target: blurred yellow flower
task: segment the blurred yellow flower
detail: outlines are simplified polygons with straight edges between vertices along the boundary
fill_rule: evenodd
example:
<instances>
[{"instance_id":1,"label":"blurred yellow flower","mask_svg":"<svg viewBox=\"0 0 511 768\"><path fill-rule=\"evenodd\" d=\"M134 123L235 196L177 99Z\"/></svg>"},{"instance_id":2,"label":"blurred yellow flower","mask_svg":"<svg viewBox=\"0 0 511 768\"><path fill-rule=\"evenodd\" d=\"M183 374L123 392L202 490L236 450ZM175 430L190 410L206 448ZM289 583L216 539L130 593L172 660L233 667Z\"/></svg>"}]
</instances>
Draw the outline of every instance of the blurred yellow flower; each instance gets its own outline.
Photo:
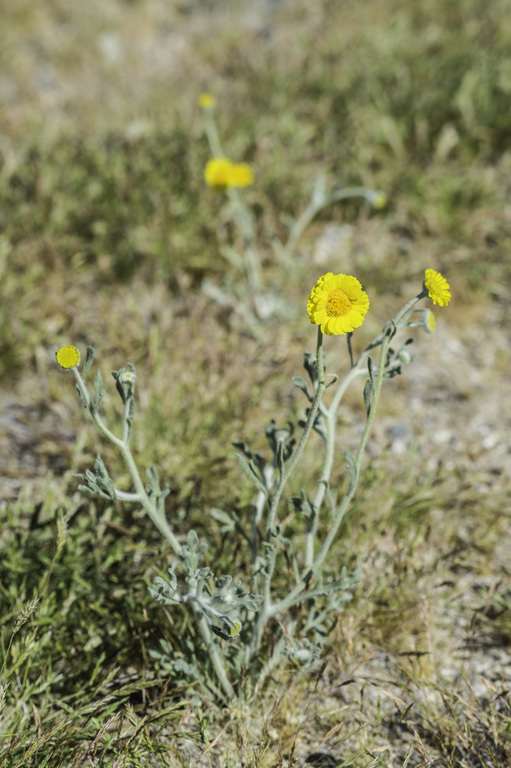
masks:
<instances>
[{"instance_id":1,"label":"blurred yellow flower","mask_svg":"<svg viewBox=\"0 0 511 768\"><path fill-rule=\"evenodd\" d=\"M205 179L207 184L212 187L221 188L225 188L229 185L228 183L233 165L231 161L225 158L214 158L209 160L205 168Z\"/></svg>"},{"instance_id":2,"label":"blurred yellow flower","mask_svg":"<svg viewBox=\"0 0 511 768\"><path fill-rule=\"evenodd\" d=\"M206 109L212 109L215 104L215 98L211 95L207 93L202 93L198 99L198 103L201 108Z\"/></svg>"},{"instance_id":3,"label":"blurred yellow flower","mask_svg":"<svg viewBox=\"0 0 511 768\"><path fill-rule=\"evenodd\" d=\"M328 273L320 277L310 294L307 305L308 316L312 324L319 325L323 333L329 335L343 335L361 326L369 307L369 300L360 283L355 277L343 274L335 275Z\"/></svg>"},{"instance_id":4,"label":"blurred yellow flower","mask_svg":"<svg viewBox=\"0 0 511 768\"><path fill-rule=\"evenodd\" d=\"M451 298L450 287L446 280L442 275L442 274L432 269L426 269L425 271L424 288L427 292L433 303L442 306L447 306L449 303Z\"/></svg>"},{"instance_id":5,"label":"blurred yellow flower","mask_svg":"<svg viewBox=\"0 0 511 768\"><path fill-rule=\"evenodd\" d=\"M252 169L248 164L244 163L233 164L230 174L228 186L233 187L240 188L252 185L254 180Z\"/></svg>"},{"instance_id":6,"label":"blurred yellow flower","mask_svg":"<svg viewBox=\"0 0 511 768\"><path fill-rule=\"evenodd\" d=\"M67 345L60 348L56 351L56 357L58 365L62 368L68 370L77 367L80 362L80 352L75 346Z\"/></svg>"},{"instance_id":7,"label":"blurred yellow flower","mask_svg":"<svg viewBox=\"0 0 511 768\"><path fill-rule=\"evenodd\" d=\"M253 183L253 174L250 166L245 163L234 164L229 160L225 158L212 158L206 165L204 174L206 182L209 186L222 189L231 188L239 188L248 186Z\"/></svg>"}]
</instances>

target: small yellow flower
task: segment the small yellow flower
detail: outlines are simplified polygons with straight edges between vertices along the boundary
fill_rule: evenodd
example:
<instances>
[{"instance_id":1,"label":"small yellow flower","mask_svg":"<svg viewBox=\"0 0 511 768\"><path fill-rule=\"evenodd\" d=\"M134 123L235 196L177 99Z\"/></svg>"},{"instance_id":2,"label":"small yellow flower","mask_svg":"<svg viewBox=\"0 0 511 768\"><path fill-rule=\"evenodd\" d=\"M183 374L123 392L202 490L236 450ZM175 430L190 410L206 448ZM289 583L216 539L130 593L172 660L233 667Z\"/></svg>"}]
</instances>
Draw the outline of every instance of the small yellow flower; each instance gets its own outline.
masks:
<instances>
[{"instance_id":1,"label":"small yellow flower","mask_svg":"<svg viewBox=\"0 0 511 768\"><path fill-rule=\"evenodd\" d=\"M198 99L198 103L201 108L206 109L212 109L215 105L215 98L211 95L207 93L202 93Z\"/></svg>"},{"instance_id":2,"label":"small yellow flower","mask_svg":"<svg viewBox=\"0 0 511 768\"><path fill-rule=\"evenodd\" d=\"M211 187L222 189L233 188L240 188L248 186L253 183L253 172L249 165L245 163L234 164L226 158L214 158L209 160L205 168L205 179L207 184Z\"/></svg>"},{"instance_id":3,"label":"small yellow flower","mask_svg":"<svg viewBox=\"0 0 511 768\"><path fill-rule=\"evenodd\" d=\"M212 158L206 165L204 174L206 183L211 187L226 189L229 185L230 175L232 171L233 163L229 160L225 158Z\"/></svg>"},{"instance_id":4,"label":"small yellow flower","mask_svg":"<svg viewBox=\"0 0 511 768\"><path fill-rule=\"evenodd\" d=\"M254 180L252 169L247 163L239 163L232 166L229 176L228 185L229 187L240 188L246 187L252 185Z\"/></svg>"},{"instance_id":5,"label":"small yellow flower","mask_svg":"<svg viewBox=\"0 0 511 768\"><path fill-rule=\"evenodd\" d=\"M432 269L426 269L425 271L424 288L427 292L433 303L442 306L447 306L449 303L451 298L450 287L445 278L438 272Z\"/></svg>"},{"instance_id":6,"label":"small yellow flower","mask_svg":"<svg viewBox=\"0 0 511 768\"><path fill-rule=\"evenodd\" d=\"M131 371L126 371L119 376L119 379L122 384L134 384L137 382L137 378L136 374Z\"/></svg>"},{"instance_id":7,"label":"small yellow flower","mask_svg":"<svg viewBox=\"0 0 511 768\"><path fill-rule=\"evenodd\" d=\"M78 366L80 362L80 352L75 346L67 345L60 348L56 351L56 358L58 365L62 368L67 370L72 369Z\"/></svg>"},{"instance_id":8,"label":"small yellow flower","mask_svg":"<svg viewBox=\"0 0 511 768\"><path fill-rule=\"evenodd\" d=\"M307 311L311 323L320 326L323 333L329 335L343 335L361 326L369 307L369 300L360 283L355 277L343 274L335 275L328 273L320 277L310 294L307 305Z\"/></svg>"}]
</instances>

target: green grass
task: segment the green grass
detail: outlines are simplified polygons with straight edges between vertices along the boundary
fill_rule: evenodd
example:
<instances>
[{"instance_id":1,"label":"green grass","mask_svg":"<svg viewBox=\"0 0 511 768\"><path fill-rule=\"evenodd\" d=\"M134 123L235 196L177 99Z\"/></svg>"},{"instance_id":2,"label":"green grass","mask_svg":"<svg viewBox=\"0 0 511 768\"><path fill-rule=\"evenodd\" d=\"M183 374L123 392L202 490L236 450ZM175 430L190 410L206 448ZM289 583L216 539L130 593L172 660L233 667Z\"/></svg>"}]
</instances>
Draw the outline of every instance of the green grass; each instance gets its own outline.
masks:
<instances>
[{"instance_id":1,"label":"green grass","mask_svg":"<svg viewBox=\"0 0 511 768\"><path fill-rule=\"evenodd\" d=\"M0 442L6 458L0 558L0 645L5 699L0 730L0 766L86 766L301 765L310 753L326 752L336 766L508 766L511 716L506 660L510 642L508 482L500 454L481 448L478 426L504 427L495 405L507 395L506 320L509 312L510 170L511 23L505 0L338 3L328 0L283 4L271 16L257 11L251 26L237 2L220 2L216 11L158 2L90 3L86 12L60 1L34 10L30 2L4 3L0 60L8 85L1 93L5 117L0 136L0 412ZM138 509L92 501L77 494L73 474L91 465L97 452L127 480L118 459L86 423L70 378L53 364L53 348L61 343L93 344L108 392L106 418L120 423L109 371L136 362L140 391L133 443L141 467L155 463L171 488L166 510L185 532L193 527L211 542L209 557L227 571L238 555L210 518L211 507L244 510L252 495L232 457L231 441L241 439L264 451L264 427L271 418L296 420L302 415L303 399L290 383L314 341L303 307L310 287L322 271L354 271L371 295L371 313L354 341L360 348L416 287L428 265L443 270L453 287L453 304L437 314L437 335L416 340L419 362L386 388L357 499L336 546L332 575L344 564L363 568L364 580L332 631L324 660L313 671L284 668L271 679L255 705L228 710L208 701L199 687L172 678L157 654L163 640L176 650L195 631L182 614L161 610L146 589L168 566L168 551ZM202 176L208 152L196 99L203 90L215 93L220 134L229 157L253 164L257 183L244 194L255 215L266 286L280 296L286 320L268 319L257 332L231 302L221 307L202 290L204 280L222 288L239 280L235 270L221 255L221 244L243 248L222 196L206 188ZM286 274L274 259L271 243L306 206L316 174L326 170L332 183L363 185L386 191L390 205L379 213L356 201L324 210L305 235ZM315 262L316 240L330 223L352 225L352 244L325 264ZM353 391L341 416L340 450L355 444L362 410L361 391ZM389 429L396 423L410 426L406 453L393 452ZM433 440L445 429L455 433L462 447ZM329 370L346 364L329 346ZM339 487L345 482L341 459L333 475ZM312 478L317 466L312 458L302 468ZM21 611L26 621L12 634Z\"/></svg>"}]
</instances>

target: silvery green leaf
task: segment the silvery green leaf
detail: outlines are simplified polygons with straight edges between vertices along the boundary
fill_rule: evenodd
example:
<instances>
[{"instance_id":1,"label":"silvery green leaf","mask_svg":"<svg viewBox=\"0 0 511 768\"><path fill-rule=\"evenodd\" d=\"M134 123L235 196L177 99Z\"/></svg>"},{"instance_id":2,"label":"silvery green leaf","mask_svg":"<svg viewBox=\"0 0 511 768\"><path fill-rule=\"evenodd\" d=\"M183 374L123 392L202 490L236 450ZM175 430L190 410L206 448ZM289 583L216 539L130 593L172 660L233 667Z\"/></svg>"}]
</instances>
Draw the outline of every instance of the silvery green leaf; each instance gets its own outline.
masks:
<instances>
[{"instance_id":1,"label":"silvery green leaf","mask_svg":"<svg viewBox=\"0 0 511 768\"><path fill-rule=\"evenodd\" d=\"M295 512L303 515L307 521L309 530L316 515L316 511L312 503L303 489L300 489L300 496L292 496L289 500L292 505Z\"/></svg>"},{"instance_id":2,"label":"silvery green leaf","mask_svg":"<svg viewBox=\"0 0 511 768\"><path fill-rule=\"evenodd\" d=\"M92 413L96 413L99 409L100 404L105 394L103 387L102 377L100 371L98 371L95 377L94 382L95 392L93 401L91 404L91 409Z\"/></svg>"},{"instance_id":3,"label":"silvery green leaf","mask_svg":"<svg viewBox=\"0 0 511 768\"><path fill-rule=\"evenodd\" d=\"M96 495L97 491L96 491L92 489L88 486L87 485L79 484L77 488L81 493L85 493L91 495Z\"/></svg>"},{"instance_id":4,"label":"silvery green leaf","mask_svg":"<svg viewBox=\"0 0 511 768\"><path fill-rule=\"evenodd\" d=\"M365 407L367 416L369 415L371 408L373 396L374 386L373 382L370 377L366 382L363 393Z\"/></svg>"},{"instance_id":5,"label":"silvery green leaf","mask_svg":"<svg viewBox=\"0 0 511 768\"><path fill-rule=\"evenodd\" d=\"M146 471L146 474L148 478L151 485L159 490L159 475L157 469L153 463Z\"/></svg>"},{"instance_id":6,"label":"silvery green leaf","mask_svg":"<svg viewBox=\"0 0 511 768\"><path fill-rule=\"evenodd\" d=\"M310 352L306 351L304 354L304 363L303 363L305 370L306 370L313 385L317 382L318 378L317 365L316 356Z\"/></svg>"},{"instance_id":7,"label":"silvery green leaf","mask_svg":"<svg viewBox=\"0 0 511 768\"><path fill-rule=\"evenodd\" d=\"M179 597L172 585L168 584L162 577L155 577L154 586L148 587L149 592L156 601L163 604L177 604L181 601Z\"/></svg>"},{"instance_id":8,"label":"silvery green leaf","mask_svg":"<svg viewBox=\"0 0 511 768\"><path fill-rule=\"evenodd\" d=\"M91 346L87 346L86 358L82 372L82 378L84 381L93 361L94 356L95 352L94 348Z\"/></svg>"},{"instance_id":9,"label":"silvery green leaf","mask_svg":"<svg viewBox=\"0 0 511 768\"><path fill-rule=\"evenodd\" d=\"M335 515L336 507L334 499L331 492L330 485L327 480L320 480L319 483L325 487L325 498L326 498L331 511L333 518Z\"/></svg>"},{"instance_id":10,"label":"silvery green leaf","mask_svg":"<svg viewBox=\"0 0 511 768\"><path fill-rule=\"evenodd\" d=\"M346 467L348 471L350 479L348 493L351 493L354 489L356 485L357 479L357 470L355 460L351 451L348 448L344 454L344 457L347 463Z\"/></svg>"},{"instance_id":11,"label":"silvery green leaf","mask_svg":"<svg viewBox=\"0 0 511 768\"><path fill-rule=\"evenodd\" d=\"M249 459L253 458L252 457L252 453L248 445L248 444L243 441L235 441L231 444L236 448L237 448L242 451L242 453Z\"/></svg>"},{"instance_id":12,"label":"silvery green leaf","mask_svg":"<svg viewBox=\"0 0 511 768\"><path fill-rule=\"evenodd\" d=\"M383 336L387 336L390 341L396 333L396 326L393 320L389 320L385 325L383 329L382 334Z\"/></svg>"},{"instance_id":13,"label":"silvery green leaf","mask_svg":"<svg viewBox=\"0 0 511 768\"><path fill-rule=\"evenodd\" d=\"M212 508L210 512L211 516L220 523L222 523L221 531L225 533L226 532L234 532L236 527L235 521L233 519L227 512L218 508Z\"/></svg>"},{"instance_id":14,"label":"silvery green leaf","mask_svg":"<svg viewBox=\"0 0 511 768\"><path fill-rule=\"evenodd\" d=\"M313 428L316 433L319 434L322 439L326 444L327 440L327 427L326 420L323 414L319 410L314 421Z\"/></svg>"},{"instance_id":15,"label":"silvery green leaf","mask_svg":"<svg viewBox=\"0 0 511 768\"><path fill-rule=\"evenodd\" d=\"M175 574L175 571L176 563L173 563L169 566L168 571L169 585L173 590L177 590L177 578Z\"/></svg>"},{"instance_id":16,"label":"silvery green leaf","mask_svg":"<svg viewBox=\"0 0 511 768\"><path fill-rule=\"evenodd\" d=\"M215 578L215 584L216 588L221 592L219 593L224 593L232 583L232 576L228 575L222 575ZM239 582L236 583L239 584Z\"/></svg>"},{"instance_id":17,"label":"silvery green leaf","mask_svg":"<svg viewBox=\"0 0 511 768\"><path fill-rule=\"evenodd\" d=\"M277 468L281 474L283 473L285 464L284 459L284 444L281 442L277 444L275 455L275 460Z\"/></svg>"},{"instance_id":18,"label":"silvery green leaf","mask_svg":"<svg viewBox=\"0 0 511 768\"><path fill-rule=\"evenodd\" d=\"M83 405L86 410L90 410L91 409L91 405L89 400L85 397L80 388L77 383L75 386L78 396Z\"/></svg>"},{"instance_id":19,"label":"silvery green leaf","mask_svg":"<svg viewBox=\"0 0 511 768\"><path fill-rule=\"evenodd\" d=\"M116 383L116 388L124 404L126 401L126 393L123 386L122 387L121 378L122 374L125 372L126 368L122 368L117 371L112 371L112 375Z\"/></svg>"},{"instance_id":20,"label":"silvery green leaf","mask_svg":"<svg viewBox=\"0 0 511 768\"><path fill-rule=\"evenodd\" d=\"M304 378L299 376L295 376L292 380L294 385L303 392L310 402L312 402L312 396L309 392L306 382Z\"/></svg>"},{"instance_id":21,"label":"silvery green leaf","mask_svg":"<svg viewBox=\"0 0 511 768\"><path fill-rule=\"evenodd\" d=\"M146 491L150 497L154 497L159 498L161 494L159 479L159 475L155 466L151 465L152 466L146 469L146 474L149 482L145 487Z\"/></svg>"},{"instance_id":22,"label":"silvery green leaf","mask_svg":"<svg viewBox=\"0 0 511 768\"><path fill-rule=\"evenodd\" d=\"M287 422L287 426L283 427L277 427L275 420L272 419L265 432L269 445L274 455L275 464L282 473L284 463L291 457L294 447L296 441L293 437L294 427L291 422ZM264 473L261 474L264 482Z\"/></svg>"},{"instance_id":23,"label":"silvery green leaf","mask_svg":"<svg viewBox=\"0 0 511 768\"><path fill-rule=\"evenodd\" d=\"M372 382L374 381L373 368L373 362L371 357L369 356L367 361L369 378Z\"/></svg>"},{"instance_id":24,"label":"silvery green leaf","mask_svg":"<svg viewBox=\"0 0 511 768\"><path fill-rule=\"evenodd\" d=\"M253 594L246 594L243 604L245 608L249 611L256 612L259 610L259 606L264 600L263 595Z\"/></svg>"},{"instance_id":25,"label":"silvery green leaf","mask_svg":"<svg viewBox=\"0 0 511 768\"><path fill-rule=\"evenodd\" d=\"M268 497L268 492L266 488L259 478L255 470L252 462L248 463L243 455L238 453L234 453L234 455L237 459L240 465L250 479L259 491L265 495L265 497Z\"/></svg>"},{"instance_id":26,"label":"silvery green leaf","mask_svg":"<svg viewBox=\"0 0 511 768\"><path fill-rule=\"evenodd\" d=\"M187 536L187 543L190 550L190 552L194 552L197 548L199 541L197 533L196 533L194 529L190 530Z\"/></svg>"}]
</instances>

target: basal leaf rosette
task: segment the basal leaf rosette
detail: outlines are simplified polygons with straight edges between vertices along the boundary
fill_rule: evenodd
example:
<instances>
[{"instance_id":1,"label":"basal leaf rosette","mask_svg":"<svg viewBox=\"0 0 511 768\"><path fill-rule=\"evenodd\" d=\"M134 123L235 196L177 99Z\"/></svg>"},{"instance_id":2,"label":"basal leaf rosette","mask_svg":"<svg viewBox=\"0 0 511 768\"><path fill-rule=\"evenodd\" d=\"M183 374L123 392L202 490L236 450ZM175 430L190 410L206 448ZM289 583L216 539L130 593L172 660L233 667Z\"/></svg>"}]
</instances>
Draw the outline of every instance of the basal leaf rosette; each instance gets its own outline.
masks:
<instances>
[{"instance_id":1,"label":"basal leaf rosette","mask_svg":"<svg viewBox=\"0 0 511 768\"><path fill-rule=\"evenodd\" d=\"M424 288L428 295L434 303L440 306L446 306L450 303L451 295L449 284L442 274L432 269L425 269Z\"/></svg>"},{"instance_id":2,"label":"basal leaf rosette","mask_svg":"<svg viewBox=\"0 0 511 768\"><path fill-rule=\"evenodd\" d=\"M328 273L320 277L310 294L307 305L307 311L311 323L320 326L322 333L329 335L344 335L361 326L369 307L369 300L359 281L353 276L342 274Z\"/></svg>"}]
</instances>

